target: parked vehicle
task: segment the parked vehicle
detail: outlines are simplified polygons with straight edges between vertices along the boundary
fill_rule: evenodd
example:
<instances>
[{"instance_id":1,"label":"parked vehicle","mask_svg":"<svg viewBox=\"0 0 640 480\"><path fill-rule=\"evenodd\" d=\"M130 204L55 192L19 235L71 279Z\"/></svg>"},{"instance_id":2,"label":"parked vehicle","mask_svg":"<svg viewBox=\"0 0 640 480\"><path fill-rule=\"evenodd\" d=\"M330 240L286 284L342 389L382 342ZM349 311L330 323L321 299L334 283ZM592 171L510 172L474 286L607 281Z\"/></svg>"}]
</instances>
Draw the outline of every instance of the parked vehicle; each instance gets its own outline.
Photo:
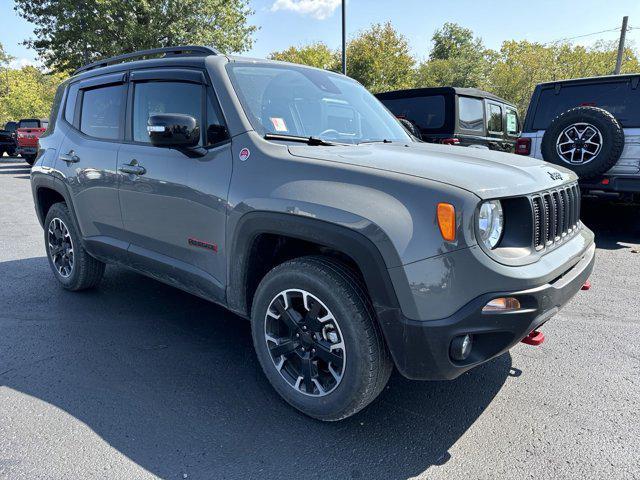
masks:
<instances>
[{"instance_id":1,"label":"parked vehicle","mask_svg":"<svg viewBox=\"0 0 640 480\"><path fill-rule=\"evenodd\" d=\"M517 153L541 159L571 169L579 176L582 189L592 193L605 192L620 194L640 194L640 87L640 74L566 80L540 84L534 90L524 124L522 136L518 141Z\"/></svg>"},{"instance_id":2,"label":"parked vehicle","mask_svg":"<svg viewBox=\"0 0 640 480\"><path fill-rule=\"evenodd\" d=\"M342 75L298 65L221 55L211 48L190 46L158 49L116 57L81 68L59 87L49 129L40 139L40 153L30 178L51 271L64 288L75 291L98 286L107 262L122 265L219 304L251 321L253 341L259 362L275 390L294 407L320 420L340 420L364 408L383 390L394 365L404 376L415 379L452 379L502 353L523 339L534 344L543 340L538 330L582 287L594 266L594 235L579 219L579 194L575 174L566 169L486 150L454 148L414 141L382 104L358 83ZM556 199L557 209L546 209L550 198Z\"/></svg>"},{"instance_id":3,"label":"parked vehicle","mask_svg":"<svg viewBox=\"0 0 640 480\"><path fill-rule=\"evenodd\" d=\"M16 132L17 146L16 152L24 158L26 162L33 166L38 150L38 138L46 131L48 124L48 120L32 119L20 119Z\"/></svg>"},{"instance_id":4,"label":"parked vehicle","mask_svg":"<svg viewBox=\"0 0 640 480\"><path fill-rule=\"evenodd\" d=\"M375 96L397 117L412 122L417 132L416 136L427 142L476 147L508 152L514 152L515 143L520 133L519 117L516 107L503 99L484 91L468 88L439 87L402 90L380 93Z\"/></svg>"},{"instance_id":5,"label":"parked vehicle","mask_svg":"<svg viewBox=\"0 0 640 480\"><path fill-rule=\"evenodd\" d=\"M15 154L17 146L16 141L15 134L17 127L17 122L7 122L4 127L4 129L0 130L0 157L2 157L5 152L10 156L16 155Z\"/></svg>"}]
</instances>

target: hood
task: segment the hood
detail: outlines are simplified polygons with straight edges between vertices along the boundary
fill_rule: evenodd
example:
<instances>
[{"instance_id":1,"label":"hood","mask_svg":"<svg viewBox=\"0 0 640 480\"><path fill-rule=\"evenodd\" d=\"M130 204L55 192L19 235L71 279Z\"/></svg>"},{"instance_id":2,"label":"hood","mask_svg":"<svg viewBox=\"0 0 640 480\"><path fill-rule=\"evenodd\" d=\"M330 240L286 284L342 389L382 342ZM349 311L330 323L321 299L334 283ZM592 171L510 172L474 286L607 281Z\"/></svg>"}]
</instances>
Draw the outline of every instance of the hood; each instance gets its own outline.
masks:
<instances>
[{"instance_id":1,"label":"hood","mask_svg":"<svg viewBox=\"0 0 640 480\"><path fill-rule=\"evenodd\" d=\"M385 144L377 143L349 146L289 146L290 153L295 156L344 163L418 177L459 187L474 193L483 199L522 195L544 190L577 180L575 173L562 167L529 157L475 148L419 143L408 144L398 143Z\"/></svg>"}]
</instances>

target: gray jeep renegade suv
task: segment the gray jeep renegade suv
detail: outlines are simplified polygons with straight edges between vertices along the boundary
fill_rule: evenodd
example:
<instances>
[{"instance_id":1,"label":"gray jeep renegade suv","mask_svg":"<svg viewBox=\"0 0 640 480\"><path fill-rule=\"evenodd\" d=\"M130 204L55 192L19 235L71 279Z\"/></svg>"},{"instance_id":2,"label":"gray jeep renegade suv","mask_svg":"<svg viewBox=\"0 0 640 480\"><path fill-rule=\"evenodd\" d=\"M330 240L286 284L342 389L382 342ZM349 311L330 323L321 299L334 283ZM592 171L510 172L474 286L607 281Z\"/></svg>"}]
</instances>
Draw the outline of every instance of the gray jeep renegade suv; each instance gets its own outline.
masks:
<instances>
[{"instance_id":1,"label":"gray jeep renegade suv","mask_svg":"<svg viewBox=\"0 0 640 480\"><path fill-rule=\"evenodd\" d=\"M450 379L506 351L548 321L583 285L594 266L594 234L579 221L580 198L575 174L561 167L496 152L414 142L388 110L358 83L340 74L290 64L225 56L210 48L189 46L138 52L82 67L57 91L49 129L42 137L31 180L37 215L44 228L45 248L55 277L68 291L96 287L107 263L122 265L217 303L251 321L254 346L262 369L277 392L294 407L320 420L340 420L362 409L382 391L394 366L409 379Z\"/></svg>"}]
</instances>

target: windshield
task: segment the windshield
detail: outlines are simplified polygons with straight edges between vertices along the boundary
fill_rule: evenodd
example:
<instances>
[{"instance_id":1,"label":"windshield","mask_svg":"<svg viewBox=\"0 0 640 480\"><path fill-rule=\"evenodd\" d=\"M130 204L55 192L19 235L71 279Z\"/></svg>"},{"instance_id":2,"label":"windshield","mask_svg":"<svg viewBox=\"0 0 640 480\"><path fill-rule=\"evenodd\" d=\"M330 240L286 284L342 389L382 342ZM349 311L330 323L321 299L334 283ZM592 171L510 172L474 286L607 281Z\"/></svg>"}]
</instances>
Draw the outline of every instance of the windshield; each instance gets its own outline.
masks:
<instances>
[{"instance_id":1,"label":"windshield","mask_svg":"<svg viewBox=\"0 0 640 480\"><path fill-rule=\"evenodd\" d=\"M291 65L235 63L227 66L233 85L247 115L256 131L262 134L275 134L318 138L335 142L356 144L363 142L388 141L411 142L410 137L397 120L379 101L357 82L341 75L319 70Z\"/></svg>"}]
</instances>

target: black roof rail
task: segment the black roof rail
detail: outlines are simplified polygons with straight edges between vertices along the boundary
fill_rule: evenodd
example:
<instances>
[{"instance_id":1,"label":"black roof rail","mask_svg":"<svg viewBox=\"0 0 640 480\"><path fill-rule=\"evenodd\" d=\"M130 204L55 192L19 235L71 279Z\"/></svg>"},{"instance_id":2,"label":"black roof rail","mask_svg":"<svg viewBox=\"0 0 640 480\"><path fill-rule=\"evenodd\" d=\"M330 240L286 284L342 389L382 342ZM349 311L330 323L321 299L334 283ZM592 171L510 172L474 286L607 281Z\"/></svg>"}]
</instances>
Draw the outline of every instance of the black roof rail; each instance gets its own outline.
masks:
<instances>
[{"instance_id":1,"label":"black roof rail","mask_svg":"<svg viewBox=\"0 0 640 480\"><path fill-rule=\"evenodd\" d=\"M77 69L72 75L76 75L80 73L118 63L123 63L128 60L155 55L176 56L201 56L218 55L221 53L212 47L202 46L190 46L183 46L167 47L138 51L108 58L85 65Z\"/></svg>"}]
</instances>

